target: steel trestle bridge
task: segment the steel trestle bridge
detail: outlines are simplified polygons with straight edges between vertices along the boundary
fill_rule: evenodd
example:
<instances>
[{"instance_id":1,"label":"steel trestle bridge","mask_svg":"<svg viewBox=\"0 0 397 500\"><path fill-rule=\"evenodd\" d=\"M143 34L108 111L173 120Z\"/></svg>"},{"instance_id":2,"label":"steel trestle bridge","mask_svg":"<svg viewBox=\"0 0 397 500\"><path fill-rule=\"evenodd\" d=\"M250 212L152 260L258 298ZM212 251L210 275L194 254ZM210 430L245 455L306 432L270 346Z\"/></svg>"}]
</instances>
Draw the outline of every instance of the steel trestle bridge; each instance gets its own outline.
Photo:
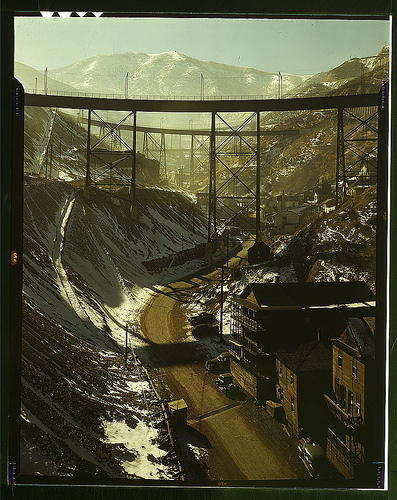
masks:
<instances>
[{"instance_id":1,"label":"steel trestle bridge","mask_svg":"<svg viewBox=\"0 0 397 500\"><path fill-rule=\"evenodd\" d=\"M230 222L245 225L250 221L258 242L260 238L261 136L300 134L299 130L278 130L262 127L260 117L262 112L337 110L336 126L337 136L335 190L336 206L346 199L347 176L349 171L366 162L376 169L378 160L378 132L379 110L382 106L382 93L325 97L306 97L279 99L200 100L140 100L117 98L85 97L64 96L26 93L24 106L34 106L67 109L88 110L87 127L86 188L88 193L93 181L91 171L91 156L96 154L96 150L106 135L95 144L91 144L92 139L91 132L93 126L102 127L113 135L116 129L130 130L132 134L132 147L120 138L125 153L131 158L131 172L129 176L129 200L134 214L136 206L137 131L147 134L172 134L192 136L192 159L193 157L193 136L205 136L208 141L209 167L208 217L208 241L212 240ZM138 126L137 115L142 112L167 112L211 113L211 130L171 129ZM119 124L107 123L96 113L102 111L121 111L129 114ZM249 117L241 118L239 125L231 125L225 113L250 113ZM346 164L346 149L355 157L350 166ZM357 121L357 125L346 130L345 119ZM358 108L371 110L362 116L356 112ZM128 117L132 117L132 125L125 124ZM160 149L164 147L162 140L158 143L154 140ZM372 146L362 148L365 143ZM108 164L109 170L114 165ZM363 133L357 138L358 132Z\"/></svg>"}]
</instances>

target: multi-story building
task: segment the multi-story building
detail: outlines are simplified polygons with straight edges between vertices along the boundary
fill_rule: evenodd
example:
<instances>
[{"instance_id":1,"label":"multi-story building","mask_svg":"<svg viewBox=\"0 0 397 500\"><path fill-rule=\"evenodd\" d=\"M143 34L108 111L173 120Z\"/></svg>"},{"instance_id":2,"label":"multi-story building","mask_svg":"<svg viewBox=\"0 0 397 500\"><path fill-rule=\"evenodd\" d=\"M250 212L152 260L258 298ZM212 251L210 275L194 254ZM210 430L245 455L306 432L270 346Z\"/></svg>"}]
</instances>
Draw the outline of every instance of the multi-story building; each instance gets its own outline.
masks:
<instances>
[{"instance_id":1,"label":"multi-story building","mask_svg":"<svg viewBox=\"0 0 397 500\"><path fill-rule=\"evenodd\" d=\"M284 211L285 209L292 208L296 208L300 206L300 196L297 194L290 194L286 195L284 192L276 197L277 209L278 212Z\"/></svg>"},{"instance_id":2,"label":"multi-story building","mask_svg":"<svg viewBox=\"0 0 397 500\"><path fill-rule=\"evenodd\" d=\"M231 373L244 390L260 401L275 398L276 377L274 352L293 351L300 345L317 339L319 333L322 339L329 338L346 315L373 316L375 308L375 297L364 282L329 282L325 283L314 282L310 283L253 283L248 285L240 295L232 298L232 310L230 331Z\"/></svg>"},{"instance_id":3,"label":"multi-story building","mask_svg":"<svg viewBox=\"0 0 397 500\"><path fill-rule=\"evenodd\" d=\"M332 362L332 350L318 339L301 345L294 352L281 352L275 353L277 382L276 389L276 394L283 406L286 422L292 435L309 437L318 444L324 444L325 429L323 423L325 419L325 406L323 396L324 392L328 391L331 384Z\"/></svg>"},{"instance_id":4,"label":"multi-story building","mask_svg":"<svg viewBox=\"0 0 397 500\"><path fill-rule=\"evenodd\" d=\"M284 210L274 215L274 227L273 232L277 234L292 234L298 229L300 220L300 215L290 210Z\"/></svg>"},{"instance_id":5,"label":"multi-story building","mask_svg":"<svg viewBox=\"0 0 397 500\"><path fill-rule=\"evenodd\" d=\"M372 398L376 389L376 383L373 379L375 348L374 336L366 321L362 318L354 317L347 317L342 335L332 341L333 349L332 392L324 395L330 416L329 421L326 452L329 460L348 480L357 477L371 460L371 440L374 435L371 416Z\"/></svg>"}]
</instances>

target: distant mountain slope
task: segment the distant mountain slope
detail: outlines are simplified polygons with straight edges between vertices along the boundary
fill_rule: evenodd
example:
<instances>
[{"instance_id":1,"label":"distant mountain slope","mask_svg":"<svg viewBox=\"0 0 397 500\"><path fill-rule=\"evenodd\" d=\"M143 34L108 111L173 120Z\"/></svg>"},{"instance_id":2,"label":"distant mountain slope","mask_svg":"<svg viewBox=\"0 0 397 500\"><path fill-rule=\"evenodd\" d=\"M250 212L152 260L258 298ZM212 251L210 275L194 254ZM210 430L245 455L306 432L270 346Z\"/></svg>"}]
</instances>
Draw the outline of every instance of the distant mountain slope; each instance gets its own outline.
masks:
<instances>
[{"instance_id":1,"label":"distant mountain slope","mask_svg":"<svg viewBox=\"0 0 397 500\"><path fill-rule=\"evenodd\" d=\"M264 193L275 195L283 193L301 193L316 186L321 179L334 184L335 180L337 141L336 133L337 125L337 113L332 110L316 110L312 111L297 111L269 113L262 119L274 124L275 128L286 129L298 129L301 133L297 136L285 137L279 136L264 138L262 144L262 153ZM377 56L348 61L327 73L321 73L297 89L299 96L355 95L361 93L379 93L383 82L388 79L388 50L386 46ZM368 118L376 112L376 108L352 110L362 118ZM350 118L345 120L345 134L361 124L358 120ZM346 150L346 165L357 160L357 155L350 150ZM368 134L360 127L357 131L357 140L359 134ZM370 125L376 125L375 117ZM363 65L365 66L363 76L361 72ZM360 149L365 147L363 142Z\"/></svg>"},{"instance_id":2,"label":"distant mountain slope","mask_svg":"<svg viewBox=\"0 0 397 500\"><path fill-rule=\"evenodd\" d=\"M39 71L29 66L16 61L14 68L14 75L22 84L26 92L34 92L36 88L39 93L44 93L44 71ZM57 80L58 79L53 79L48 76L47 83L47 89L52 92L57 91L62 91L69 92L76 91L76 89L70 85Z\"/></svg>"},{"instance_id":3,"label":"distant mountain slope","mask_svg":"<svg viewBox=\"0 0 397 500\"><path fill-rule=\"evenodd\" d=\"M203 61L175 52L166 52L158 54L146 54L138 52L129 52L124 54L104 55L97 55L62 68L49 70L49 75L56 80L61 80L78 89L83 91L124 94L126 73L129 75L128 81L129 95L200 96L201 86L201 74L204 78L205 96L226 95L262 95L268 98L276 98L278 93L278 74L261 71L256 69L229 65L208 61ZM283 84L286 91L290 91L304 81L308 77L292 75L283 75Z\"/></svg>"},{"instance_id":4,"label":"distant mountain slope","mask_svg":"<svg viewBox=\"0 0 397 500\"><path fill-rule=\"evenodd\" d=\"M389 47L385 46L378 54L373 56L360 58L354 58L344 62L343 63L327 72L322 72L307 79L300 85L295 88L291 94L295 96L322 95L336 95L349 92L340 92L345 87L351 91L352 83L356 93L361 93L376 92L385 76L388 67L389 59Z\"/></svg>"}]
</instances>

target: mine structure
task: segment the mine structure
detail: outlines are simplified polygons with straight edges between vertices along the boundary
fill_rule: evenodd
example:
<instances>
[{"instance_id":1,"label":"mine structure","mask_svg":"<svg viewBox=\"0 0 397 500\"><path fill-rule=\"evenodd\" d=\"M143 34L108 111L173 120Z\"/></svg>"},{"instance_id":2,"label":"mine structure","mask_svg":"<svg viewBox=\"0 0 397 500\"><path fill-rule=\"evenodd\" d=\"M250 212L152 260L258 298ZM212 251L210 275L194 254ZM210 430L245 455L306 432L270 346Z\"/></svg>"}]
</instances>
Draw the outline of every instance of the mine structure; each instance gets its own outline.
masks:
<instances>
[{"instance_id":1,"label":"mine structure","mask_svg":"<svg viewBox=\"0 0 397 500\"><path fill-rule=\"evenodd\" d=\"M230 366L232 375L242 388L260 402L278 404L283 411L286 428L291 434L299 436L309 432L325 446L328 458L346 478L354 477L376 458L376 446L369 436L382 435L373 431L378 418L370 409L380 408L369 384L370 378L383 392L382 363L374 365L374 357L384 356L384 302L375 303L375 296L364 282L314 283L252 283L233 299L230 346ZM88 197L91 188L107 189L106 176L124 163L120 177L128 189L131 208L136 209L138 153L136 135L138 130L137 117L139 112L211 112L211 129L207 135L197 130L196 135L208 137L209 155L209 179L208 192L203 194L208 212L208 243L213 243L228 225L237 225L244 232L249 222L257 244L261 243L261 178L266 167L262 162L260 139L264 133L277 135L278 131L261 130L261 112L269 111L334 109L338 112L337 129L338 135L335 184L335 206L340 205L348 196L349 179L361 176L370 179L384 174L386 150L385 127L380 115L385 108L382 97L377 94L329 97L247 101L135 101L127 99L104 99L25 94L25 105L88 110L85 188ZM99 109L129 112L119 124L105 124L113 143L119 141L121 149L109 152L100 148L104 136L92 144L92 115ZM23 91L17 87L16 92L20 99L15 120L19 141L23 136ZM110 157L104 160L104 172L95 177L92 159L102 153ZM124 141L116 128L125 126L127 118L132 119L130 144ZM239 125L231 124L224 113L250 113ZM384 261L379 263L377 288L383 291L385 282ZM346 164L345 150L350 147L358 157L350 166ZM375 335L363 318L372 318L379 313ZM383 225L376 235L379 239L378 252L382 258L384 230ZM155 161L159 177L163 173L160 160L150 159L149 143L146 149L147 161ZM12 230L20 235L15 247L22 256L21 241L22 230L16 225ZM359 125L349 128L344 121L347 114L351 122L357 119ZM225 127L221 134L216 128L216 123L222 121ZM268 248L263 247L256 254L268 255ZM161 128L149 133L166 134ZM313 419L313 415L325 415L325 419ZM14 162L24 163L21 154ZM353 110L364 108L363 115ZM378 192L384 195L384 184ZM165 144L160 138L160 150ZM383 205L377 205L381 214ZM193 144L194 131L190 130Z\"/></svg>"},{"instance_id":2,"label":"mine structure","mask_svg":"<svg viewBox=\"0 0 397 500\"><path fill-rule=\"evenodd\" d=\"M131 144L125 148L131 158L131 169L127 177L123 171L123 181L128 188L128 200L132 206L131 213L137 216L136 201L137 139L138 112L190 112L211 113L211 130L205 132L191 129L177 132L192 137L190 183L194 183L194 137L209 135L208 232L208 242L217 237L228 227L238 228L244 233L254 233L256 242L261 241L261 180L267 165L262 165L260 139L264 135L299 134L299 130L264 130L261 126L261 113L271 111L337 109L337 140L335 188L335 201L336 207L346 200L349 179L363 172L369 177L374 178L378 154L378 116L382 98L377 94L300 98L269 100L251 100L191 101L115 99L26 94L25 98L27 106L37 106L88 110L87 127L86 179L85 186L87 192L101 180L101 176L93 177L91 159L99 144L91 145L92 117L100 118L96 110L124 111L128 114L115 126L108 124L100 117L101 125L120 138L120 142L124 142L117 129L126 126L127 119L131 118L133 123L128 126L131 133ZM146 155L160 163L160 175L166 175L165 150L165 135L168 131L160 127L146 132ZM248 117L240 120L239 125L231 124L226 113L249 113ZM345 149L353 151L356 157L351 165L346 165ZM109 171L117 165L118 160L107 165ZM223 130L216 129L221 122ZM160 134L160 139L155 139L155 134Z\"/></svg>"}]
</instances>

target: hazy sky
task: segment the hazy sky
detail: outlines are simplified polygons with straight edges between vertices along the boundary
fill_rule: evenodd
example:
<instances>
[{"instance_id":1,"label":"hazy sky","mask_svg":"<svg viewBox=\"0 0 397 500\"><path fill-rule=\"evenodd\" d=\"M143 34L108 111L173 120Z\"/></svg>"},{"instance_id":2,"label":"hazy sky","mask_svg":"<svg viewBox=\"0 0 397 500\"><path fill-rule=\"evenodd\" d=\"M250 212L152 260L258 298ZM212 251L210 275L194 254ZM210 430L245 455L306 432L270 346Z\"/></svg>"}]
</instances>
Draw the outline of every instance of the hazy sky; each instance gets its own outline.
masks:
<instances>
[{"instance_id":1,"label":"hazy sky","mask_svg":"<svg viewBox=\"0 0 397 500\"><path fill-rule=\"evenodd\" d=\"M210 19L172 19L154 18L150 19L74 18L20 18L15 19L15 60L39 69L65 66L94 55L131 52L159 53L173 50L198 59L214 61L234 65L251 67L266 71L296 74L313 74L333 68L351 57L362 57L376 55L389 40L389 21L369 20L285 20L263 19L254 20Z\"/></svg>"}]
</instances>

